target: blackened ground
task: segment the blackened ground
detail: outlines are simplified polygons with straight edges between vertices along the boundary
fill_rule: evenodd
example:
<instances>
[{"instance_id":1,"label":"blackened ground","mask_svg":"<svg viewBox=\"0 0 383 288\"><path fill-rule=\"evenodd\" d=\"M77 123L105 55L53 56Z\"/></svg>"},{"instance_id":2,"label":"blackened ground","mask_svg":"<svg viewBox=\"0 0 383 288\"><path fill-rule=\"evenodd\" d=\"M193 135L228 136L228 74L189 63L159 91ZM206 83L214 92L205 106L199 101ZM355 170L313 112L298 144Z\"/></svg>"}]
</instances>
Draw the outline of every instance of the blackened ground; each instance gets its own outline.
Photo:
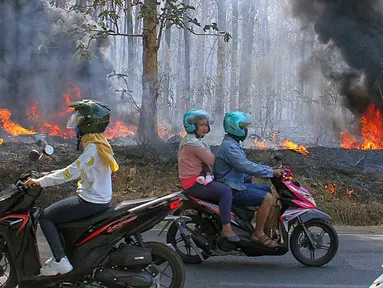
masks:
<instances>
[{"instance_id":1,"label":"blackened ground","mask_svg":"<svg viewBox=\"0 0 383 288\"><path fill-rule=\"evenodd\" d=\"M383 223L383 150L371 151L351 150L317 147L308 149L310 154L306 156L287 150L280 151L286 166L290 168L298 180L313 193L319 208L330 214L338 224L353 225L378 225ZM114 181L114 202L130 199L167 194L173 191L179 191L177 159L178 143L153 146L134 146L112 145L120 168ZM30 150L36 148L33 144L13 143L5 143L0 146L0 190L12 183L20 174L28 169L28 154ZM62 168L71 163L79 155L74 144L56 144L55 148L55 155L43 157L40 162L40 171L46 171ZM46 189L38 204L44 207L55 201L74 193L77 181ZM270 159L271 150L246 150L250 160L273 166L277 164ZM335 196L324 187L331 184L335 185ZM351 189L355 190L350 196L346 192ZM213 152L218 147L212 147Z\"/></svg>"}]
</instances>

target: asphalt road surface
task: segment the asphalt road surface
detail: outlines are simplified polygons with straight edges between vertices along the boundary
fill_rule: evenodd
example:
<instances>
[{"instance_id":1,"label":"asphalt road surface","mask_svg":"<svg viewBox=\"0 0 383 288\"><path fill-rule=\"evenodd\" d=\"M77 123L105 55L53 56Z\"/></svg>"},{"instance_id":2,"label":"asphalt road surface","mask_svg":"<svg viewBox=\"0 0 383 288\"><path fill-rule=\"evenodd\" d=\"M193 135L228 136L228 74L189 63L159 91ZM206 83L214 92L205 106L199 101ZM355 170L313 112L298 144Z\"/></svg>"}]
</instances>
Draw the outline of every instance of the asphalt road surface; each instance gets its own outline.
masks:
<instances>
[{"instance_id":1,"label":"asphalt road surface","mask_svg":"<svg viewBox=\"0 0 383 288\"><path fill-rule=\"evenodd\" d=\"M227 256L229 257L216 257L210 258L202 264L194 265L186 265L187 278L184 288L230 288L234 287L243 288L261 287L268 288L366 288L383 272L383 235L369 234L344 234L339 234L340 242L338 254L328 265L318 268L306 267L297 262L293 257L290 252L284 256L260 257L254 258ZM40 232L38 236L41 256L44 260L51 256L49 247ZM159 230L151 230L144 234L144 240L164 241L164 237L157 238Z\"/></svg>"}]
</instances>

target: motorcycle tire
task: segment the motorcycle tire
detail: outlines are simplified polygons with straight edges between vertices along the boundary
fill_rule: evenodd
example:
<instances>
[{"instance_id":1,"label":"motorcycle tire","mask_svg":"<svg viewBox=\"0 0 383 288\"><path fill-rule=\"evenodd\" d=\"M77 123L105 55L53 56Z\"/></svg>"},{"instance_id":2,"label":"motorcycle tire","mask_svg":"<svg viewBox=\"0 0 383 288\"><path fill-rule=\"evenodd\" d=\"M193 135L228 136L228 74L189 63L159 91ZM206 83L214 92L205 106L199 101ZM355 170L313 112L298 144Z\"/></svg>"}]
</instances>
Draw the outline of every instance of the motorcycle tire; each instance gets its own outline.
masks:
<instances>
[{"instance_id":1,"label":"motorcycle tire","mask_svg":"<svg viewBox=\"0 0 383 288\"><path fill-rule=\"evenodd\" d=\"M178 230L178 229L175 223L174 223L169 227L167 235L167 243L169 243L173 246L175 250L180 256L184 263L191 264L199 264L203 262L201 258L197 255L189 255L184 253L178 249L177 244L176 237ZM188 224L191 223L198 225L202 227L208 231L213 231L215 230L213 225L209 222L203 219L201 216L197 215L186 215L192 219ZM209 256L205 251L201 251L202 256L205 260L209 258Z\"/></svg>"},{"instance_id":2,"label":"motorcycle tire","mask_svg":"<svg viewBox=\"0 0 383 288\"><path fill-rule=\"evenodd\" d=\"M184 287L185 280L186 276L184 264L182 260L178 254L171 248L164 243L156 242L144 242L145 248L151 249L153 262L156 263L158 259L159 261L164 260L169 263L172 270L173 278L170 285L166 288L180 288ZM164 285L160 287L165 287Z\"/></svg>"},{"instance_id":3,"label":"motorcycle tire","mask_svg":"<svg viewBox=\"0 0 383 288\"><path fill-rule=\"evenodd\" d=\"M0 288L13 288L17 287L17 280L15 268L13 264L9 253L6 247L5 247L4 251L1 251L0 261L1 260L3 260L5 256L10 267L10 273L9 277L4 284L1 284L0 282ZM1 270L5 269L2 266L1 265ZM3 276L2 274L1 277Z\"/></svg>"},{"instance_id":4,"label":"motorcycle tire","mask_svg":"<svg viewBox=\"0 0 383 288\"><path fill-rule=\"evenodd\" d=\"M304 265L312 267L319 267L324 265L331 261L335 256L338 250L339 244L339 239L337 234L334 228L328 223L322 220L317 219L313 219L305 223L306 228L313 227L319 227L323 229L329 236L331 240L330 247L325 255L318 259L309 259L302 254L299 249L299 236L304 232L303 228L299 225L294 228L291 235L290 240L290 248L293 255L297 261Z\"/></svg>"}]
</instances>

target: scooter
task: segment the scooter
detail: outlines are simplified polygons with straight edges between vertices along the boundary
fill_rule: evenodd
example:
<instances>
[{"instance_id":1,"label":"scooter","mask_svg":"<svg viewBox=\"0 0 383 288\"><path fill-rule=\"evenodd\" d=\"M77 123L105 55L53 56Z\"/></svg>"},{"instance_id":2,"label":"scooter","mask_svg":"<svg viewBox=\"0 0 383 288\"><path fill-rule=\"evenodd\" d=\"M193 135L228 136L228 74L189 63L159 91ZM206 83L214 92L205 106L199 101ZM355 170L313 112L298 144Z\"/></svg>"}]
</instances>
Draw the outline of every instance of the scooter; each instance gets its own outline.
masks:
<instances>
[{"instance_id":1,"label":"scooter","mask_svg":"<svg viewBox=\"0 0 383 288\"><path fill-rule=\"evenodd\" d=\"M229 242L226 238L220 237L221 226L218 203L212 203L208 201L189 196L182 192L179 196L183 198L183 206L164 219L168 222L161 233L169 227L167 234L167 243L172 244L185 263L200 263L212 256L224 256L229 255L242 256L285 255L291 249L293 256L302 264L308 266L321 266L330 262L337 253L339 242L338 236L331 223L331 217L325 213L316 209L316 204L311 193L298 182L290 170L283 166L283 161L278 153L273 153L272 159L280 162L279 168L284 170L283 177L275 177L270 179L277 192L276 204L269 217L269 230L265 232L268 236L276 241L278 245L272 248L252 241L251 236L255 228L252 223L253 216L259 207L232 205L231 222L233 229L240 239L238 243ZM324 255L316 258L315 254L323 251ZM321 229L320 233L313 231L315 227ZM309 255L305 255L302 250L307 250ZM328 237L326 244L324 237L327 233ZM291 238L288 233L292 227ZM186 252L180 249L185 248Z\"/></svg>"},{"instance_id":2,"label":"scooter","mask_svg":"<svg viewBox=\"0 0 383 288\"><path fill-rule=\"evenodd\" d=\"M105 287L113 288L128 287L153 288L163 287L176 288L183 287L185 279L185 272L182 260L173 249L164 243L152 242L144 242L141 234L153 227L181 205L182 200L174 193L161 197L124 201L115 205L96 215L71 222L58 224L58 229L61 235L64 249L74 269L67 274L52 276L39 276L41 265L36 236L40 208L34 207L36 200L41 196L43 188L39 187L25 188L24 183L29 177L38 179L37 162L44 155L51 155L55 151L51 145L43 145L43 151L32 150L29 155L31 168L29 172L22 175L16 182L0 193L0 280L6 280L0 287L11 288L18 286L19 288L54 287ZM164 265L170 267L173 276L165 286L161 277L163 272L160 267Z\"/></svg>"}]
</instances>

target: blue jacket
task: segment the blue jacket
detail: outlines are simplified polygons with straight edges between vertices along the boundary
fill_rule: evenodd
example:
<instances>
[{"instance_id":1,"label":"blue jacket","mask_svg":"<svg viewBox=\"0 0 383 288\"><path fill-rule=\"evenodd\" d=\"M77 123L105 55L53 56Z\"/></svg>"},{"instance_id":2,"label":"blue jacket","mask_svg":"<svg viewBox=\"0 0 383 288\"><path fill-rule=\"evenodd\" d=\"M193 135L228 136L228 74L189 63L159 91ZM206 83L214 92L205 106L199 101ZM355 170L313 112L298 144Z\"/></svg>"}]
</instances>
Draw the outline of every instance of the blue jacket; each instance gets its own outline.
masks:
<instances>
[{"instance_id":1,"label":"blue jacket","mask_svg":"<svg viewBox=\"0 0 383 288\"><path fill-rule=\"evenodd\" d=\"M268 166L257 164L248 160L246 154L237 141L228 135L226 135L216 153L216 157L214 171L215 178L216 180L225 184L233 189L241 191L247 189L244 183L244 181L246 174L257 177L264 178L273 178L273 169Z\"/></svg>"}]
</instances>

